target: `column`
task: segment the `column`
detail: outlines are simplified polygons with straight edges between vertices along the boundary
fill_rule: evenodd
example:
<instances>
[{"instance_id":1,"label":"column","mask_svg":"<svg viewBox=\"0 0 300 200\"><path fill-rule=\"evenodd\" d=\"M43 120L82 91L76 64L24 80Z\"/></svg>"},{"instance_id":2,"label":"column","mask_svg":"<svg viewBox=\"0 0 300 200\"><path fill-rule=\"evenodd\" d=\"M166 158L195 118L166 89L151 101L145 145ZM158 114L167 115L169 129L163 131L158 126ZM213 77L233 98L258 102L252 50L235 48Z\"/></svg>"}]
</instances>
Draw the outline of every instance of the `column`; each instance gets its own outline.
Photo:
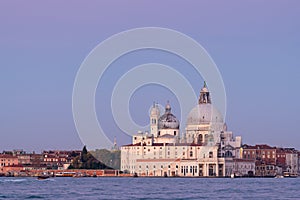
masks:
<instances>
[{"instance_id":1,"label":"column","mask_svg":"<svg viewBox=\"0 0 300 200\"><path fill-rule=\"evenodd\" d=\"M206 176L209 176L209 164L207 162L206 167Z\"/></svg>"}]
</instances>

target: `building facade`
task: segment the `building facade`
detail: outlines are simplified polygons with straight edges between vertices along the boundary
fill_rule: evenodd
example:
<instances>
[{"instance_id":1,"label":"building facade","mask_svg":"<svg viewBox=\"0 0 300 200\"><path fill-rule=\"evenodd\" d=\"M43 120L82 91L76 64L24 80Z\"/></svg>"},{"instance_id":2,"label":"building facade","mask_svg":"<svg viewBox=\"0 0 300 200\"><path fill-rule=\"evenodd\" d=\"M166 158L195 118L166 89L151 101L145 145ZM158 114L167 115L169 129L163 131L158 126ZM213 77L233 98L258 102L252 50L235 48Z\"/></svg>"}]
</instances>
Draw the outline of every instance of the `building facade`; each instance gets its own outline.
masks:
<instances>
[{"instance_id":1,"label":"building facade","mask_svg":"<svg viewBox=\"0 0 300 200\"><path fill-rule=\"evenodd\" d=\"M212 104L210 93L205 83L200 92L198 104L190 112L187 118L186 128L184 133L180 135L180 124L177 118L172 114L170 104L167 103L164 114L161 115L158 105L154 104L150 113L150 132L139 132L132 137L132 144L121 146L121 170L128 173L140 176L230 176L231 174L239 171L239 164L246 161L239 160L240 156L240 150L242 142L241 137L234 137L232 132L228 131L222 115ZM244 168L241 175L249 174ZM255 172L251 167L254 162L250 164L249 171Z\"/></svg>"}]
</instances>

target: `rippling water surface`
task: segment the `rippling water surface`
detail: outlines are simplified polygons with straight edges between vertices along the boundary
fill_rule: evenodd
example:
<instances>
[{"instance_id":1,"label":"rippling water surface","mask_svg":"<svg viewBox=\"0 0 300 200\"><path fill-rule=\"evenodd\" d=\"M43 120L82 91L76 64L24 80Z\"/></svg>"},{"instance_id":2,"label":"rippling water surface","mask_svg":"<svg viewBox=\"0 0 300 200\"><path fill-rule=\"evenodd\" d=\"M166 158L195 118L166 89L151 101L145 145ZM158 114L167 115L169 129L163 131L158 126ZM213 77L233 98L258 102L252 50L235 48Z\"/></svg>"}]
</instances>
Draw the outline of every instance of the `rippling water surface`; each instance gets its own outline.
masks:
<instances>
[{"instance_id":1,"label":"rippling water surface","mask_svg":"<svg viewBox=\"0 0 300 200\"><path fill-rule=\"evenodd\" d=\"M272 178L243 178L239 179L211 178L103 178L52 178L45 180L38 180L34 178L12 178L0 177L0 199L67 199L267 199L300 199L300 178L284 178L280 179Z\"/></svg>"}]
</instances>

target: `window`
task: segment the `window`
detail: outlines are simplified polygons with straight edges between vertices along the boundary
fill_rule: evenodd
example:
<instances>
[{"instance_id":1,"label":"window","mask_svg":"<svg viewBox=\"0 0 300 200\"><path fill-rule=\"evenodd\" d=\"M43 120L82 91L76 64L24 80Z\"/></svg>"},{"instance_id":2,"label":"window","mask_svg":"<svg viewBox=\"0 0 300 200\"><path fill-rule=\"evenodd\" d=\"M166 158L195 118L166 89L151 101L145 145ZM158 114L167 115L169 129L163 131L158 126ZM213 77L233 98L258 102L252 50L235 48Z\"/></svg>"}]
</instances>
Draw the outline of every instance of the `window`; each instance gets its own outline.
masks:
<instances>
[{"instance_id":1,"label":"window","mask_svg":"<svg viewBox=\"0 0 300 200\"><path fill-rule=\"evenodd\" d=\"M213 152L209 152L209 158L213 158Z\"/></svg>"},{"instance_id":2,"label":"window","mask_svg":"<svg viewBox=\"0 0 300 200\"><path fill-rule=\"evenodd\" d=\"M176 136L176 131L174 131L174 136Z\"/></svg>"},{"instance_id":3,"label":"window","mask_svg":"<svg viewBox=\"0 0 300 200\"><path fill-rule=\"evenodd\" d=\"M190 157L193 157L193 151L190 151Z\"/></svg>"}]
</instances>

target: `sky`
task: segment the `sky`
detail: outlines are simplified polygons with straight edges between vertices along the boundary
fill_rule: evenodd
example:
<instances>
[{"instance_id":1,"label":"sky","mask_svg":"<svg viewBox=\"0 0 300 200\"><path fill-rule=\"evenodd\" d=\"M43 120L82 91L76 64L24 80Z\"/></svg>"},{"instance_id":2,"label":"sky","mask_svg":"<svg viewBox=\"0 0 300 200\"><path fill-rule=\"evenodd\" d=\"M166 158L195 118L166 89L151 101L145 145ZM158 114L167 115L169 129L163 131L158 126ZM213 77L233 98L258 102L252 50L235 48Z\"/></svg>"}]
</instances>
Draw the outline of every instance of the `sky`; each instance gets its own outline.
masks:
<instances>
[{"instance_id":1,"label":"sky","mask_svg":"<svg viewBox=\"0 0 300 200\"><path fill-rule=\"evenodd\" d=\"M43 2L42 1L0 1L0 118L0 150L24 149L28 151L40 151L46 149L81 149L83 145L75 126L72 113L72 94L75 78L81 64L89 53L101 42L113 35L129 29L143 27L163 27L179 31L191 37L203 46L217 65L225 85L227 100L227 110L226 121L229 130L233 131L234 135L241 135L245 144L268 144L275 146L300 148L300 133L299 129L300 119L300 89L300 2L296 0L282 1L273 0L265 1L195 1L90 1L53 1ZM113 63L99 83L95 99L98 119L111 140L116 137L119 145L130 143L130 137L122 132L113 120L109 107L112 89L120 76L129 69L140 64L152 62L164 63L182 71L198 95L204 80L190 69L183 68L187 63L166 52L143 50L125 55ZM157 85L146 85L135 91L130 100L130 113L136 123L147 126L149 108L154 100L164 105L169 100L172 106L172 110L176 117L180 115L179 100L168 88Z\"/></svg>"}]
</instances>

